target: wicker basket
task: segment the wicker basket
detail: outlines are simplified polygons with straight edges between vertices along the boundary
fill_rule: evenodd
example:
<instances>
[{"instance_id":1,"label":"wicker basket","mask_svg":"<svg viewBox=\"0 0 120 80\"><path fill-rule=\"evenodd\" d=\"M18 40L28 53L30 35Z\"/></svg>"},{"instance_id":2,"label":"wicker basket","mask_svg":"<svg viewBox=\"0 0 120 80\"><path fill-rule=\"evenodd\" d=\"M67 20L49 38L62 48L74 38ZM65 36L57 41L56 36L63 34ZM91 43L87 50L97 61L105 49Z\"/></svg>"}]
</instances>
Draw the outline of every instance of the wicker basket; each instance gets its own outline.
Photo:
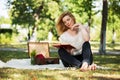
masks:
<instances>
[{"instance_id":1,"label":"wicker basket","mask_svg":"<svg viewBox=\"0 0 120 80\"><path fill-rule=\"evenodd\" d=\"M47 42L28 42L28 53L29 57L31 57L31 53L34 49L36 52L36 56L38 54L42 54L45 58L45 60L41 62L40 59L37 59L35 62L35 64L59 64L59 58L55 57L50 57L49 43Z\"/></svg>"}]
</instances>

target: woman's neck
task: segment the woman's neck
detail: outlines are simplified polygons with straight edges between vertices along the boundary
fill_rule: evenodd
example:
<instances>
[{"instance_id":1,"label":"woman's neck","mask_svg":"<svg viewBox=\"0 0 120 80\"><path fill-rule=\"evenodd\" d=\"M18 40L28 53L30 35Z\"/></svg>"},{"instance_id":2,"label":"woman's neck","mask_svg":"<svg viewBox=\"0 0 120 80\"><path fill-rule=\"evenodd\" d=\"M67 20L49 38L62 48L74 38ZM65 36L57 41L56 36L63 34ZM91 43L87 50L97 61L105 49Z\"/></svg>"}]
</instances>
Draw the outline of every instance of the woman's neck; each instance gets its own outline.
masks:
<instances>
[{"instance_id":1,"label":"woman's neck","mask_svg":"<svg viewBox=\"0 0 120 80\"><path fill-rule=\"evenodd\" d=\"M77 32L73 30L69 29L67 31L70 35L74 36L77 35Z\"/></svg>"}]
</instances>

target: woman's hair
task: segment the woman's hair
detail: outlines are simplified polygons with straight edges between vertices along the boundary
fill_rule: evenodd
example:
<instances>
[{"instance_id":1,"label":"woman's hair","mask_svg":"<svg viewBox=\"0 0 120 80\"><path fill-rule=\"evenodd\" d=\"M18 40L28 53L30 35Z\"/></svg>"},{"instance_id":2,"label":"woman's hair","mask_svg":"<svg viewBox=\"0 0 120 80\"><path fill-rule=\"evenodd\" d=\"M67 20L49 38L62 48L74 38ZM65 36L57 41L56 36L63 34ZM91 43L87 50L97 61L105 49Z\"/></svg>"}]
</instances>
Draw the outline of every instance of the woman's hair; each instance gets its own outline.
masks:
<instances>
[{"instance_id":1,"label":"woman's hair","mask_svg":"<svg viewBox=\"0 0 120 80\"><path fill-rule=\"evenodd\" d=\"M72 15L73 14L67 11L66 11L62 13L59 17L57 21L56 26L58 34L59 35L60 35L67 30L69 29L64 25L64 24L62 20L66 15L70 16L73 20L75 24L76 22L75 17Z\"/></svg>"}]
</instances>

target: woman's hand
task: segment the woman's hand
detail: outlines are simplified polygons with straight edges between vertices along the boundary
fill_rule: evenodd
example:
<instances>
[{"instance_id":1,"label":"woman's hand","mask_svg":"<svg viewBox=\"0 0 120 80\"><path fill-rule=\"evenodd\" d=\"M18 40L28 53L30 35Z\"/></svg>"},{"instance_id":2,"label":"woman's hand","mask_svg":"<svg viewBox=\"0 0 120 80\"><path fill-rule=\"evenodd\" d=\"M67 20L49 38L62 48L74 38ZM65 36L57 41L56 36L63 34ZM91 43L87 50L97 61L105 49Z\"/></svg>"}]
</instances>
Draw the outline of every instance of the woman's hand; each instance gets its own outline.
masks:
<instances>
[{"instance_id":1,"label":"woman's hand","mask_svg":"<svg viewBox=\"0 0 120 80\"><path fill-rule=\"evenodd\" d=\"M67 48L67 50L66 48L67 52L69 52L70 54L74 54L73 53L75 49L74 48L72 49Z\"/></svg>"},{"instance_id":2,"label":"woman's hand","mask_svg":"<svg viewBox=\"0 0 120 80\"><path fill-rule=\"evenodd\" d=\"M84 41L89 41L90 39L90 33L89 32L86 28L82 28L81 31Z\"/></svg>"},{"instance_id":3,"label":"woman's hand","mask_svg":"<svg viewBox=\"0 0 120 80\"><path fill-rule=\"evenodd\" d=\"M87 27L80 24L79 29L81 31L84 41L89 41L90 39L90 33L88 25Z\"/></svg>"},{"instance_id":4,"label":"woman's hand","mask_svg":"<svg viewBox=\"0 0 120 80\"><path fill-rule=\"evenodd\" d=\"M75 31L79 29L77 28L79 28L81 24L75 23L77 24L74 24L71 28L71 30L75 30Z\"/></svg>"},{"instance_id":5,"label":"woman's hand","mask_svg":"<svg viewBox=\"0 0 120 80\"><path fill-rule=\"evenodd\" d=\"M74 24L71 28L71 30L76 31L77 34L79 30L81 30L84 41L89 41L90 39L90 34L89 36L90 32L89 34L89 28L85 28L82 24L78 23Z\"/></svg>"}]
</instances>

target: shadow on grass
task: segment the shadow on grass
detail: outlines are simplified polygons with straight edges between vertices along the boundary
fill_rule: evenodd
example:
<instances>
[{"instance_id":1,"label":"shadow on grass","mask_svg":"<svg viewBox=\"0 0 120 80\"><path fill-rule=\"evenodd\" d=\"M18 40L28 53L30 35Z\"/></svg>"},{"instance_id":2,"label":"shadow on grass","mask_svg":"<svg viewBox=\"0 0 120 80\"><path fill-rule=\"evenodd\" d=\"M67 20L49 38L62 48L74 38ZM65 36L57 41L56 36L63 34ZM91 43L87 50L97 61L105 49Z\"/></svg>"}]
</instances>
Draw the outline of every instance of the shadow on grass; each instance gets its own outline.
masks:
<instances>
[{"instance_id":1,"label":"shadow on grass","mask_svg":"<svg viewBox=\"0 0 120 80\"><path fill-rule=\"evenodd\" d=\"M91 78L90 76L91 80L95 79L96 80L120 80L120 78L115 78L109 77L97 76L92 76Z\"/></svg>"},{"instance_id":2,"label":"shadow on grass","mask_svg":"<svg viewBox=\"0 0 120 80\"><path fill-rule=\"evenodd\" d=\"M120 64L119 66L120 62L120 55L116 54L109 54L103 55L96 54L92 55L94 56L94 61L97 65L106 66L104 67L109 67L115 70L117 69L118 71L120 68Z\"/></svg>"},{"instance_id":3,"label":"shadow on grass","mask_svg":"<svg viewBox=\"0 0 120 80\"><path fill-rule=\"evenodd\" d=\"M3 60L1 61L6 62L11 59L20 59L29 58L29 57L27 52L15 51L0 51L0 60Z\"/></svg>"}]
</instances>

